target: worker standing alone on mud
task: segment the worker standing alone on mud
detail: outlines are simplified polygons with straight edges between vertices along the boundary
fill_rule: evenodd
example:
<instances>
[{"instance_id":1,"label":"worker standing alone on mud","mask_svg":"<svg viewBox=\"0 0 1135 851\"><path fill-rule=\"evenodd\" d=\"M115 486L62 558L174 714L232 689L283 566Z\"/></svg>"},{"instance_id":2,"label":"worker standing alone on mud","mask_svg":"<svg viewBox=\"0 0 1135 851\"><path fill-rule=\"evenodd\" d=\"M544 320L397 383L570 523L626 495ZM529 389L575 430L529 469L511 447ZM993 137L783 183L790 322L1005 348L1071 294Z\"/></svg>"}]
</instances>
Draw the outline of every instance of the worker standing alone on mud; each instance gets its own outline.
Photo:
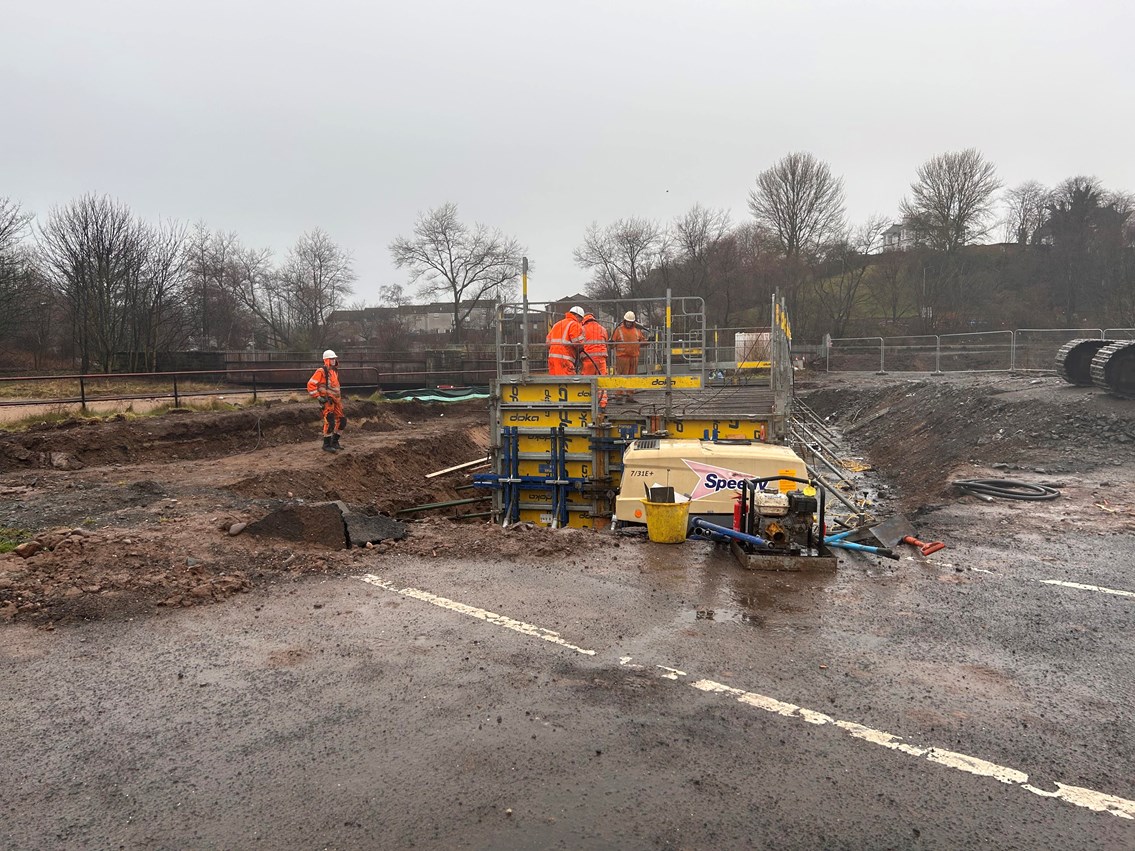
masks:
<instances>
[{"instance_id":1,"label":"worker standing alone on mud","mask_svg":"<svg viewBox=\"0 0 1135 851\"><path fill-rule=\"evenodd\" d=\"M615 365L616 375L637 375L641 346L647 339L646 335L636 321L636 314L632 311L628 311L624 314L623 321L614 330L611 336L611 341L614 345ZM619 391L618 397L629 401L634 398L633 390Z\"/></svg>"},{"instance_id":2,"label":"worker standing alone on mud","mask_svg":"<svg viewBox=\"0 0 1135 851\"><path fill-rule=\"evenodd\" d=\"M576 362L581 350L584 339L584 333L580 321L584 316L584 311L578 306L574 306L566 313L564 318L553 325L546 338L548 350L548 373L552 375L572 375L577 374Z\"/></svg>"},{"instance_id":3,"label":"worker standing alone on mud","mask_svg":"<svg viewBox=\"0 0 1135 851\"><path fill-rule=\"evenodd\" d=\"M347 424L342 403L341 389L338 371L338 357L333 350L328 349L323 352L323 365L315 371L307 384L308 393L318 400L321 406L321 412L323 441L322 450L336 452L342 449L339 436Z\"/></svg>"},{"instance_id":4,"label":"worker standing alone on mud","mask_svg":"<svg viewBox=\"0 0 1135 851\"><path fill-rule=\"evenodd\" d=\"M596 319L592 313L586 312L582 320L582 325L584 337L582 348L580 373L584 375L608 375L607 356L608 334L603 325ZM598 393L600 408L605 408L607 404L607 391L601 388Z\"/></svg>"}]
</instances>

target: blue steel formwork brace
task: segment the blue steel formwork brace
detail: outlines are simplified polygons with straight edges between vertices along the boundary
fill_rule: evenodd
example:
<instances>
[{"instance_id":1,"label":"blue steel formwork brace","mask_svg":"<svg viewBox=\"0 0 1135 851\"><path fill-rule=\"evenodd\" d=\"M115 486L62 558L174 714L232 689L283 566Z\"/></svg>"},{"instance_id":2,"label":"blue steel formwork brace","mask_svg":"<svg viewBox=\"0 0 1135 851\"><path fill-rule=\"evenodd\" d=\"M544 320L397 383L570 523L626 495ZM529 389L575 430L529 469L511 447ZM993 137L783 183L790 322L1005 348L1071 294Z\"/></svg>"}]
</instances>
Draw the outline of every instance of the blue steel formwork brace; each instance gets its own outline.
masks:
<instances>
[{"instance_id":1,"label":"blue steel formwork brace","mask_svg":"<svg viewBox=\"0 0 1135 851\"><path fill-rule=\"evenodd\" d=\"M512 442L511 463L509 471L511 487L511 495L509 513L510 522L517 522L519 518L519 501L521 478L519 472L519 444L520 432L519 427L512 427Z\"/></svg>"},{"instance_id":2,"label":"blue steel formwork brace","mask_svg":"<svg viewBox=\"0 0 1135 851\"><path fill-rule=\"evenodd\" d=\"M500 466L502 476L499 480L500 505L502 512L501 523L506 526L511 522L510 511L510 505L511 493L510 484L506 478L509 474L510 464L511 438L510 432L511 428L507 426L501 429Z\"/></svg>"},{"instance_id":3,"label":"blue steel formwork brace","mask_svg":"<svg viewBox=\"0 0 1135 851\"><path fill-rule=\"evenodd\" d=\"M572 481L568 475L566 467L567 442L563 427L550 429L551 449L550 447L551 466L549 484L552 488L552 528L558 528L568 525L568 495Z\"/></svg>"},{"instance_id":4,"label":"blue steel formwork brace","mask_svg":"<svg viewBox=\"0 0 1135 851\"><path fill-rule=\"evenodd\" d=\"M582 493L589 480L582 477L576 478L569 476L567 468L567 436L562 427L549 429L550 448L548 464L542 466L542 475L520 475L519 427L505 427L501 429L500 473L477 474L473 478L474 487L499 491L503 525L518 522L520 518L520 494L522 490L541 491L550 493L552 525L556 527L568 526L570 514L569 494L573 489Z\"/></svg>"}]
</instances>

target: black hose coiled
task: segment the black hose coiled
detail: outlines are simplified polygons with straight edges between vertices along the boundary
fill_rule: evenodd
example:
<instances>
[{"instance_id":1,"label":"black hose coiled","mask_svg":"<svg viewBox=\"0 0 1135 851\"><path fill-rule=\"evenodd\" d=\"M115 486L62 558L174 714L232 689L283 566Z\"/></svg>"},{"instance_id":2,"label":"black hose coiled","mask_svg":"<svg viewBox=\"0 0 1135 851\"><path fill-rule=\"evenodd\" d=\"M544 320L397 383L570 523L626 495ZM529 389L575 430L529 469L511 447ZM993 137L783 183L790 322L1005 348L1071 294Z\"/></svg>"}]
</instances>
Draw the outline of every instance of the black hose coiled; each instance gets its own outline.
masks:
<instances>
[{"instance_id":1,"label":"black hose coiled","mask_svg":"<svg viewBox=\"0 0 1135 851\"><path fill-rule=\"evenodd\" d=\"M988 498L996 498L1018 500L1033 500L1038 501L1055 499L1060 495L1060 491L1048 485L1030 483L1005 479L956 480L951 484L966 493Z\"/></svg>"}]
</instances>

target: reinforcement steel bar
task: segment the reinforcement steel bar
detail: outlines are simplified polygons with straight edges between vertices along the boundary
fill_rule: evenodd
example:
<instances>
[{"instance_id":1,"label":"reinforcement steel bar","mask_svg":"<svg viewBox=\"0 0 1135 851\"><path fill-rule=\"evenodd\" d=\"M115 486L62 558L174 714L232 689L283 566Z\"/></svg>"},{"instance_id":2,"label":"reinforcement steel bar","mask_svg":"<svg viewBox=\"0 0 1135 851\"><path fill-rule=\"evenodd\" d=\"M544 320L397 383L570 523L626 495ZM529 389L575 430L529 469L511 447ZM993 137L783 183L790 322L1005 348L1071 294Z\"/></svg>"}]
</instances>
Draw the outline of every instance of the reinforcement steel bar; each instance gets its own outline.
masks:
<instances>
[{"instance_id":1,"label":"reinforcement steel bar","mask_svg":"<svg viewBox=\"0 0 1135 851\"><path fill-rule=\"evenodd\" d=\"M421 511L433 510L481 502L492 499L491 495L486 495L477 497L434 503L420 505L396 511L396 515L406 514Z\"/></svg>"},{"instance_id":2,"label":"reinforcement steel bar","mask_svg":"<svg viewBox=\"0 0 1135 851\"><path fill-rule=\"evenodd\" d=\"M826 489L830 493L856 515L859 518L861 526L864 520L864 513L861 508L850 501L837 489L828 481L817 473L812 466L806 465L810 475Z\"/></svg>"},{"instance_id":3,"label":"reinforcement steel bar","mask_svg":"<svg viewBox=\"0 0 1135 851\"><path fill-rule=\"evenodd\" d=\"M819 460L842 480L849 485L853 484L844 474L841 470L832 463L826 459L822 453L817 451L814 456ZM793 435L801 442L807 444L807 440L801 440L799 435Z\"/></svg>"}]
</instances>

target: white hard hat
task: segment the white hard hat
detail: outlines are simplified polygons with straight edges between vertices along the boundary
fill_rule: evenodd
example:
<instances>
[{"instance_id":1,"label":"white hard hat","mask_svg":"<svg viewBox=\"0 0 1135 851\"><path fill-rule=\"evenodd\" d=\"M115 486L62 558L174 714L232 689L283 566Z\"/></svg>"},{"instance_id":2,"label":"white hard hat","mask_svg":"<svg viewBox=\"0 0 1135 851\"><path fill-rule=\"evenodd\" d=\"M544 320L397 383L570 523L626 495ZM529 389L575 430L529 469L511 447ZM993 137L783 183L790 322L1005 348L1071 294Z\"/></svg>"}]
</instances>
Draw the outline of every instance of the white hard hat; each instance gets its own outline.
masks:
<instances>
[{"instance_id":1,"label":"white hard hat","mask_svg":"<svg viewBox=\"0 0 1135 851\"><path fill-rule=\"evenodd\" d=\"M573 306L569 311L569 312L578 316L582 318L585 314L584 310L579 306Z\"/></svg>"},{"instance_id":2,"label":"white hard hat","mask_svg":"<svg viewBox=\"0 0 1135 851\"><path fill-rule=\"evenodd\" d=\"M336 354L333 350L329 349L324 351L322 356L324 360L333 359L338 359Z\"/></svg>"},{"instance_id":3,"label":"white hard hat","mask_svg":"<svg viewBox=\"0 0 1135 851\"><path fill-rule=\"evenodd\" d=\"M629 322L634 322L636 319L636 314L632 311L627 311L624 315L623 320Z\"/></svg>"}]
</instances>

